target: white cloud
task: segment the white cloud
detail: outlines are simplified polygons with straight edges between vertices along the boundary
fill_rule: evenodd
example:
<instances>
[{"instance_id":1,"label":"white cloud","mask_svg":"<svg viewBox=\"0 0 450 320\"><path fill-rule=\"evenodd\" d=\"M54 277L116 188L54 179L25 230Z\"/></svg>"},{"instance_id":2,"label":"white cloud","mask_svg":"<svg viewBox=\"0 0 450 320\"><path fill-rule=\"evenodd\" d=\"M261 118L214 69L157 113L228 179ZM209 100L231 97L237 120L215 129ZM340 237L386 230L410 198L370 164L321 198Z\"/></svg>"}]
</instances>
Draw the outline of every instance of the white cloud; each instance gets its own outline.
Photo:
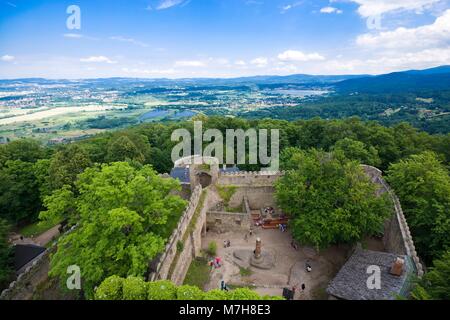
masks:
<instances>
[{"instance_id":1,"label":"white cloud","mask_svg":"<svg viewBox=\"0 0 450 320\"><path fill-rule=\"evenodd\" d=\"M82 34L74 33L67 33L62 35L66 38L73 39L81 39L94 40L98 40L97 38L88 36Z\"/></svg>"},{"instance_id":2,"label":"white cloud","mask_svg":"<svg viewBox=\"0 0 450 320\"><path fill-rule=\"evenodd\" d=\"M130 75L138 75L143 76L141 75L148 76L167 76L175 74L176 72L173 68L167 69L150 69L130 68L122 68L121 71Z\"/></svg>"},{"instance_id":3,"label":"white cloud","mask_svg":"<svg viewBox=\"0 0 450 320\"><path fill-rule=\"evenodd\" d=\"M161 10L168 9L175 6L182 4L182 3L187 1L183 0L164 0L160 2L160 3L156 8L156 10Z\"/></svg>"},{"instance_id":4,"label":"white cloud","mask_svg":"<svg viewBox=\"0 0 450 320\"><path fill-rule=\"evenodd\" d=\"M15 57L10 55L3 55L0 59L2 61L7 62L11 62L15 60Z\"/></svg>"},{"instance_id":5,"label":"white cloud","mask_svg":"<svg viewBox=\"0 0 450 320\"><path fill-rule=\"evenodd\" d=\"M321 13L330 14L332 13L341 14L343 13L343 11L334 7L328 6L329 7L325 7L320 10Z\"/></svg>"},{"instance_id":6,"label":"white cloud","mask_svg":"<svg viewBox=\"0 0 450 320\"><path fill-rule=\"evenodd\" d=\"M446 46L450 43L450 8L441 15L441 16L437 18L433 24L422 26L415 28L407 28L401 27L391 31L381 32L377 34L364 34L357 37L356 42L359 46L371 48L403 49L421 49Z\"/></svg>"},{"instance_id":7,"label":"white cloud","mask_svg":"<svg viewBox=\"0 0 450 320\"><path fill-rule=\"evenodd\" d=\"M110 37L110 40L113 40L123 42L131 43L131 44L146 48L150 46L149 45L143 42L136 40L135 39L121 36L114 36Z\"/></svg>"},{"instance_id":8,"label":"white cloud","mask_svg":"<svg viewBox=\"0 0 450 320\"><path fill-rule=\"evenodd\" d=\"M281 7L281 12L282 14L287 12L288 11L301 5L302 3L303 2L300 1L290 4L285 5Z\"/></svg>"},{"instance_id":9,"label":"white cloud","mask_svg":"<svg viewBox=\"0 0 450 320\"><path fill-rule=\"evenodd\" d=\"M206 63L202 61L196 60L181 60L175 62L175 67L205 67L206 65Z\"/></svg>"},{"instance_id":10,"label":"white cloud","mask_svg":"<svg viewBox=\"0 0 450 320\"><path fill-rule=\"evenodd\" d=\"M105 56L90 56L92 57L84 58L80 59L80 62L87 63L101 63L116 64L117 62L118 61L114 61Z\"/></svg>"},{"instance_id":11,"label":"white cloud","mask_svg":"<svg viewBox=\"0 0 450 320\"><path fill-rule=\"evenodd\" d=\"M237 60L236 62L235 60L235 65L240 66L245 66L246 64L246 62L242 60Z\"/></svg>"},{"instance_id":12,"label":"white cloud","mask_svg":"<svg viewBox=\"0 0 450 320\"><path fill-rule=\"evenodd\" d=\"M379 15L394 11L421 11L425 9L430 7L435 4L443 0L349 0L360 5L358 9L358 13L363 17L367 17Z\"/></svg>"},{"instance_id":13,"label":"white cloud","mask_svg":"<svg viewBox=\"0 0 450 320\"><path fill-rule=\"evenodd\" d=\"M279 54L278 57L279 60L285 62L296 62L317 61L321 61L326 59L321 55L317 53L312 53L306 54L300 51L292 50L288 50L284 52Z\"/></svg>"},{"instance_id":14,"label":"white cloud","mask_svg":"<svg viewBox=\"0 0 450 320\"><path fill-rule=\"evenodd\" d=\"M251 61L251 65L252 64L258 67L263 67L267 66L268 63L268 59L264 57L258 57L260 58L256 58Z\"/></svg>"},{"instance_id":15,"label":"white cloud","mask_svg":"<svg viewBox=\"0 0 450 320\"><path fill-rule=\"evenodd\" d=\"M83 35L81 34L69 33L67 33L63 35L66 38L71 38L78 39L83 38Z\"/></svg>"}]
</instances>

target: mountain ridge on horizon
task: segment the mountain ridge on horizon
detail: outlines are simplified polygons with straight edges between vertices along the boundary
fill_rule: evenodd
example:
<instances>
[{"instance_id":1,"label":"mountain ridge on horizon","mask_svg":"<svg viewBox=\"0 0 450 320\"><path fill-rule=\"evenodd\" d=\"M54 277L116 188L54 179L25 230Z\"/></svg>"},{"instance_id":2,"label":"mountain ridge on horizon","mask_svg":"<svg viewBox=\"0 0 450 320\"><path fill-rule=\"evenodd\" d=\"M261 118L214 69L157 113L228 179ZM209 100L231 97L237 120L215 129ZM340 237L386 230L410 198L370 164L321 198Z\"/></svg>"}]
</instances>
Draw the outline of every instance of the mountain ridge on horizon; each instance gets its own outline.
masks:
<instances>
[{"instance_id":1,"label":"mountain ridge on horizon","mask_svg":"<svg viewBox=\"0 0 450 320\"><path fill-rule=\"evenodd\" d=\"M164 77L160 78L130 77L124 77L120 76L116 77L94 78L81 78L77 79L61 78L29 77L9 79L0 79L1 82L26 81L46 81L50 82L61 81L73 82L82 81L118 80L156 81L165 81L169 82L186 81L228 81L232 82L259 81L272 81L276 80L280 81L285 80L301 81L310 80L321 80L327 82L335 82L344 81L350 79L354 79L367 78L371 79L380 77L400 74L421 75L430 75L450 73L450 65L442 65L424 69L410 69L406 70L374 75L370 74L355 74L339 75L313 74L299 73L287 75L261 75L234 77L227 78L221 77L196 77L188 78L184 77L180 78L170 78Z\"/></svg>"}]
</instances>

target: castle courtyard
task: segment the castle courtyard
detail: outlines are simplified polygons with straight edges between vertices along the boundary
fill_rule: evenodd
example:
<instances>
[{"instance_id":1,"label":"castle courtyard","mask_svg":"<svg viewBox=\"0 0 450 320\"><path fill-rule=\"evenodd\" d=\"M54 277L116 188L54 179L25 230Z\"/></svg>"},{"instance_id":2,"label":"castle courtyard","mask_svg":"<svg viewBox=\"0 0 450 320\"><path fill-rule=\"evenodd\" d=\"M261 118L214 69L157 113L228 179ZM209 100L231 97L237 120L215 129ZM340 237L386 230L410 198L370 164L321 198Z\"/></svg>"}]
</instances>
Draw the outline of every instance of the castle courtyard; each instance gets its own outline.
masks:
<instances>
[{"instance_id":1,"label":"castle courtyard","mask_svg":"<svg viewBox=\"0 0 450 320\"><path fill-rule=\"evenodd\" d=\"M202 242L204 251L208 250L209 243L217 242L217 251L216 256L222 260L222 266L216 269L212 268L209 281L204 289L209 290L220 288L222 279L230 288L249 287L261 294L282 296L284 288L297 287L295 299L299 300L320 299L327 299L326 288L329 283L336 275L347 259L350 248L346 246L333 246L318 253L312 248L299 245L296 250L292 245L292 237L289 231L283 232L277 229L266 230L258 227L250 237L246 232L233 231L222 233L212 231L208 232ZM274 259L273 267L267 270L258 268L236 258L234 254L237 251L246 251L252 256L255 247L257 237L261 239L262 247L261 252L270 254ZM224 248L224 241L230 241L231 247ZM307 272L306 268L307 264L311 266L311 272ZM305 290L300 289L305 285Z\"/></svg>"}]
</instances>

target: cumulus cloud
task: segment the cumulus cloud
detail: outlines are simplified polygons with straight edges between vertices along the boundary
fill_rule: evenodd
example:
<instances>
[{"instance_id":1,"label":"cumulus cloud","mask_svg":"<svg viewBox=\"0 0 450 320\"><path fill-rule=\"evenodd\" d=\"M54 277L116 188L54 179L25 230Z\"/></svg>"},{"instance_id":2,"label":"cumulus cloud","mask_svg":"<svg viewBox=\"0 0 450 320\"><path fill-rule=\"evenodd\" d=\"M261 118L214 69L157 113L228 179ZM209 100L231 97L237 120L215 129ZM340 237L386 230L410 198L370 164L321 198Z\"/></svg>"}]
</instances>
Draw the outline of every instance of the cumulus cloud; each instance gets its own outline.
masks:
<instances>
[{"instance_id":1,"label":"cumulus cloud","mask_svg":"<svg viewBox=\"0 0 450 320\"><path fill-rule=\"evenodd\" d=\"M259 67L264 67L268 65L268 59L264 57L260 57L253 59L251 62L251 64L256 66Z\"/></svg>"},{"instance_id":2,"label":"cumulus cloud","mask_svg":"<svg viewBox=\"0 0 450 320\"><path fill-rule=\"evenodd\" d=\"M90 56L92 57L84 58L80 59L80 62L87 63L101 63L114 64L118 62L116 61L114 61L105 56Z\"/></svg>"},{"instance_id":3,"label":"cumulus cloud","mask_svg":"<svg viewBox=\"0 0 450 320\"><path fill-rule=\"evenodd\" d=\"M309 53L307 54L300 51L292 50L288 50L284 52L279 54L278 57L279 60L285 62L296 62L317 61L321 61L326 59L321 55L317 53Z\"/></svg>"},{"instance_id":4,"label":"cumulus cloud","mask_svg":"<svg viewBox=\"0 0 450 320\"><path fill-rule=\"evenodd\" d=\"M421 26L416 28L407 28L401 27L391 31L382 32L375 34L364 34L357 37L356 42L359 46L374 48L403 49L412 49L410 48L420 49L445 46L450 43L450 9L448 9L430 25Z\"/></svg>"},{"instance_id":5,"label":"cumulus cloud","mask_svg":"<svg viewBox=\"0 0 450 320\"><path fill-rule=\"evenodd\" d=\"M396 11L421 11L434 5L442 1L443 0L348 0L359 5L358 12L361 16L366 17L381 15L389 12Z\"/></svg>"},{"instance_id":6,"label":"cumulus cloud","mask_svg":"<svg viewBox=\"0 0 450 320\"><path fill-rule=\"evenodd\" d=\"M15 57L10 55L4 55L0 57L0 60L6 62L11 62L15 60Z\"/></svg>"},{"instance_id":7,"label":"cumulus cloud","mask_svg":"<svg viewBox=\"0 0 450 320\"><path fill-rule=\"evenodd\" d=\"M334 7L328 6L329 7L325 7L320 10L321 13L330 14L334 13L338 14L342 14L343 12L343 11Z\"/></svg>"},{"instance_id":8,"label":"cumulus cloud","mask_svg":"<svg viewBox=\"0 0 450 320\"><path fill-rule=\"evenodd\" d=\"M206 63L202 61L196 60L181 60L175 62L175 67L205 67L206 65Z\"/></svg>"}]
</instances>

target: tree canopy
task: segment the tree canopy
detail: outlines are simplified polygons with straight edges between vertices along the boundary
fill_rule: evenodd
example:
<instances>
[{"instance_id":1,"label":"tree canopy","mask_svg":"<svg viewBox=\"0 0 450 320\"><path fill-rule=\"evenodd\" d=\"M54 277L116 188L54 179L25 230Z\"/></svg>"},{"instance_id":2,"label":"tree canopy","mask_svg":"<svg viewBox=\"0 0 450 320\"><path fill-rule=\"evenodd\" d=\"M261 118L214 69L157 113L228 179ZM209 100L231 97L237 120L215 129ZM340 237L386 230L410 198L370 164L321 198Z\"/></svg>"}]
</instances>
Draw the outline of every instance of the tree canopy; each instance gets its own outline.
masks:
<instances>
[{"instance_id":1,"label":"tree canopy","mask_svg":"<svg viewBox=\"0 0 450 320\"><path fill-rule=\"evenodd\" d=\"M412 298L418 300L450 300L450 251L446 251L441 257L435 260L433 266L423 277L418 283L412 292Z\"/></svg>"},{"instance_id":2,"label":"tree canopy","mask_svg":"<svg viewBox=\"0 0 450 320\"><path fill-rule=\"evenodd\" d=\"M365 236L382 233L384 221L392 214L392 206L386 196L376 196L376 187L365 174L357 162L351 161L339 153L328 153L316 150L306 151L297 150L297 153L290 149L291 157L285 164L289 170L276 184L276 196L277 202L284 212L290 216L290 225L294 238L302 243L313 245L318 248L323 248L335 243L350 243L360 240Z\"/></svg>"},{"instance_id":3,"label":"tree canopy","mask_svg":"<svg viewBox=\"0 0 450 320\"><path fill-rule=\"evenodd\" d=\"M129 276L143 276L147 270L148 264L157 254L163 250L165 241L173 228L173 221L177 222L186 204L179 196L173 195L171 191L181 189L176 180L160 178L150 166L145 166L140 169L135 169L128 163L114 163L90 168L80 175L76 183L78 195L73 201L73 195L66 189L46 200L49 211L65 211L69 206L68 202L75 202L75 209L72 214L76 215L76 229L62 238L59 243L57 252L52 256L50 275L65 279L67 267L71 265L78 265L82 271L84 287L87 296L92 296L93 288L110 275Z\"/></svg>"},{"instance_id":4,"label":"tree canopy","mask_svg":"<svg viewBox=\"0 0 450 320\"><path fill-rule=\"evenodd\" d=\"M12 272L12 262L11 249L9 245L7 237L8 237L9 227L8 222L0 218L0 289L7 283L11 276Z\"/></svg>"},{"instance_id":5,"label":"tree canopy","mask_svg":"<svg viewBox=\"0 0 450 320\"><path fill-rule=\"evenodd\" d=\"M447 169L434 153L428 152L417 154L390 166L387 179L400 199L406 217L411 230L416 247L420 256L428 263L437 258L444 252L450 248L450 177Z\"/></svg>"},{"instance_id":6,"label":"tree canopy","mask_svg":"<svg viewBox=\"0 0 450 320\"><path fill-rule=\"evenodd\" d=\"M171 282L166 280L151 282L145 282L142 278L136 277L131 277L123 278L116 276L111 276L104 280L97 288L94 296L95 300L187 300L277 300L283 300L283 297L273 296L261 296L257 293L247 288L241 288L229 291L212 290L208 292L204 292L197 287L188 285L176 286Z\"/></svg>"}]
</instances>

